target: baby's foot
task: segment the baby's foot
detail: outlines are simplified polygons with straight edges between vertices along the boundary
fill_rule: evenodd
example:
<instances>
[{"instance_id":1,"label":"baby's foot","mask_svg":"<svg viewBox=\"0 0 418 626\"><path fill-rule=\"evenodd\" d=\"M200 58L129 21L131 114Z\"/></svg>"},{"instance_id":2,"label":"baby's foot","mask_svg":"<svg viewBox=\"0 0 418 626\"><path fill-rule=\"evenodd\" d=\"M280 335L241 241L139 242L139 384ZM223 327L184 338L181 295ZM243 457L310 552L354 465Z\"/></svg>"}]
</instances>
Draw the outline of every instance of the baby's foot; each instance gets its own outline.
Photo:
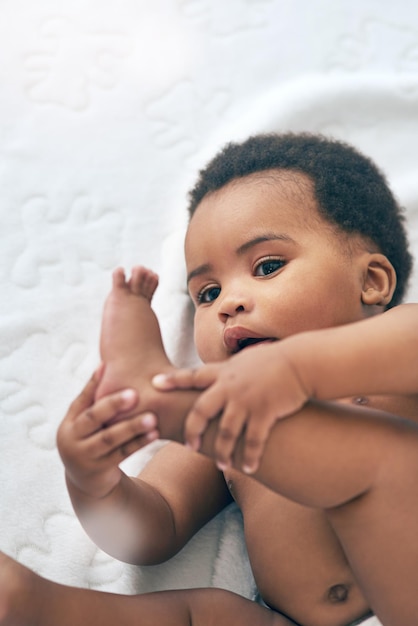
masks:
<instances>
[{"instance_id":1,"label":"baby's foot","mask_svg":"<svg viewBox=\"0 0 418 626\"><path fill-rule=\"evenodd\" d=\"M158 284L158 277L152 271L142 267L135 267L128 282L121 267L114 271L112 290L105 303L102 325L100 343L101 359L106 366L96 394L97 398L122 389L138 382L138 378L150 367L155 367L155 374L160 366L165 368L169 363L164 350L158 322L150 304L153 295Z\"/></svg>"},{"instance_id":2,"label":"baby's foot","mask_svg":"<svg viewBox=\"0 0 418 626\"><path fill-rule=\"evenodd\" d=\"M98 387L96 399L127 387L138 390L140 401L134 412L155 411L159 418L159 428L161 436L181 440L183 419L197 394L193 392L176 392L168 395L155 390L151 384L151 379L155 374L172 371L173 367L165 352L157 318L151 307L151 300L158 284L158 277L152 271L142 267L133 267L131 278L127 282L123 269L117 269L113 275L113 286L105 305L101 333L100 348L104 369L103 375Z\"/></svg>"}]
</instances>

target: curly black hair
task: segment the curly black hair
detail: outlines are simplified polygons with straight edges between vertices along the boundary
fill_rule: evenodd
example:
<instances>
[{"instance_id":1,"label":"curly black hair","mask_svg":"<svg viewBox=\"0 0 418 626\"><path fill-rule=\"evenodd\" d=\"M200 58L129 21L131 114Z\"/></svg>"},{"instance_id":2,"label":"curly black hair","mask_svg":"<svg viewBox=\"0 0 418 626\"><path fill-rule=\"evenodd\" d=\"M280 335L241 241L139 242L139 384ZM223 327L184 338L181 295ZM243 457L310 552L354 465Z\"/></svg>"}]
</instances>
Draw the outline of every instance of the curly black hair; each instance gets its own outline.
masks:
<instances>
[{"instance_id":1,"label":"curly black hair","mask_svg":"<svg viewBox=\"0 0 418 626\"><path fill-rule=\"evenodd\" d=\"M405 294L413 263L406 232L404 211L398 204L388 185L385 177L373 161L345 142L310 133L271 133L252 136L240 143L230 142L200 171L195 187L189 192L189 216L193 215L198 205L206 195L223 187L233 180L270 169L284 169L303 173L313 181L315 196L319 210L323 217L346 233L360 234L376 244L380 252L388 258L396 271L397 285L391 302L386 308L393 307L401 302Z\"/></svg>"}]
</instances>

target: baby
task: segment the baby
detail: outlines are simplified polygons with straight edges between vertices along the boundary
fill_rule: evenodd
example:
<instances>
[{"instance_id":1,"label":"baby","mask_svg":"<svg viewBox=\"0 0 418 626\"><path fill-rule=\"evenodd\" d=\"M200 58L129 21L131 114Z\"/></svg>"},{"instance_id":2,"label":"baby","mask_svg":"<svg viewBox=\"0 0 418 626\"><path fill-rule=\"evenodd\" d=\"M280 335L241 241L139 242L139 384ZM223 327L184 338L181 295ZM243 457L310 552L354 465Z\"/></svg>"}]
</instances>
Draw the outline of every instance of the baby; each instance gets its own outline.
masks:
<instances>
[{"instance_id":1,"label":"baby","mask_svg":"<svg viewBox=\"0 0 418 626\"><path fill-rule=\"evenodd\" d=\"M373 163L348 145L316 136L287 134L256 136L240 144L229 144L205 169L191 194L190 219L185 245L189 292L196 308L194 331L197 350L205 365L195 370L174 370L163 349L158 323L149 304L158 281L151 271L135 267L129 280L117 269L104 315L101 344L103 365L70 408L58 432L58 446L65 465L69 494L82 525L99 546L117 558L140 564L160 563L180 550L193 534L234 499L242 511L249 557L260 593L269 608L220 589L193 589L127 597L60 586L40 578L4 556L0 565L0 624L83 624L94 619L98 624L182 625L338 626L359 623L374 611L385 626L411 626L418 613L414 582L418 579L418 499L414 496L418 474L418 306L401 304L411 267L402 215L383 177ZM118 466L122 460L157 437L173 440L157 453L137 478L128 477Z\"/></svg>"}]
</instances>

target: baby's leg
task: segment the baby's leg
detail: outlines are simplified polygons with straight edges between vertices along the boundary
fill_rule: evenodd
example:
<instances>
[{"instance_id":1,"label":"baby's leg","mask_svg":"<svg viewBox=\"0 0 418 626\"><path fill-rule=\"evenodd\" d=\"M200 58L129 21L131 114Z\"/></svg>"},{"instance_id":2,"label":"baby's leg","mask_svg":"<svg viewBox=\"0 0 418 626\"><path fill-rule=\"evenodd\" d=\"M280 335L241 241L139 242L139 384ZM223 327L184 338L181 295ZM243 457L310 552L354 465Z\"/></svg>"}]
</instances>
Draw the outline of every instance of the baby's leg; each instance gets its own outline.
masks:
<instances>
[{"instance_id":1,"label":"baby's leg","mask_svg":"<svg viewBox=\"0 0 418 626\"><path fill-rule=\"evenodd\" d=\"M114 594L59 585L40 577L8 557L0 553L0 626L83 626L94 623L103 626L175 626L209 626L215 623L220 626L291 626L292 622L283 617L233 593L217 589L201 589L161 592L132 596Z\"/></svg>"},{"instance_id":2,"label":"baby's leg","mask_svg":"<svg viewBox=\"0 0 418 626\"><path fill-rule=\"evenodd\" d=\"M197 396L196 392L183 391L168 395L157 391L151 386L151 379L157 373L171 371L173 367L165 352L157 318L151 307L151 300L158 283L158 276L144 267L134 267L130 280L126 281L124 271L120 268L114 272L112 289L104 308L100 344L101 358L104 364L104 372L96 394L97 398L128 387L137 389L141 403L135 412L154 411L159 417L159 428L161 437L182 441L182 431L183 419Z\"/></svg>"}]
</instances>

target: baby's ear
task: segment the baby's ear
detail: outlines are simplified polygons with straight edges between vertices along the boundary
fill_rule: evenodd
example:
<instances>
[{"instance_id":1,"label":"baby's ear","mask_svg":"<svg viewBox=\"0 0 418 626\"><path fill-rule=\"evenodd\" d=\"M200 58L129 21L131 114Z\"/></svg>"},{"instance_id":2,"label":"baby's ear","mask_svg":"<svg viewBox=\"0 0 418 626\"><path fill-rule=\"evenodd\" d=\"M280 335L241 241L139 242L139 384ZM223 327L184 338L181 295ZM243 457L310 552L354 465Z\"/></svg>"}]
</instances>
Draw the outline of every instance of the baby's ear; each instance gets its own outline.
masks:
<instances>
[{"instance_id":1,"label":"baby's ear","mask_svg":"<svg viewBox=\"0 0 418 626\"><path fill-rule=\"evenodd\" d=\"M372 305L385 306L390 303L396 286L396 273L393 266L385 255L378 253L372 253L369 256L364 279L362 294L362 302L367 305Z\"/></svg>"}]
</instances>

